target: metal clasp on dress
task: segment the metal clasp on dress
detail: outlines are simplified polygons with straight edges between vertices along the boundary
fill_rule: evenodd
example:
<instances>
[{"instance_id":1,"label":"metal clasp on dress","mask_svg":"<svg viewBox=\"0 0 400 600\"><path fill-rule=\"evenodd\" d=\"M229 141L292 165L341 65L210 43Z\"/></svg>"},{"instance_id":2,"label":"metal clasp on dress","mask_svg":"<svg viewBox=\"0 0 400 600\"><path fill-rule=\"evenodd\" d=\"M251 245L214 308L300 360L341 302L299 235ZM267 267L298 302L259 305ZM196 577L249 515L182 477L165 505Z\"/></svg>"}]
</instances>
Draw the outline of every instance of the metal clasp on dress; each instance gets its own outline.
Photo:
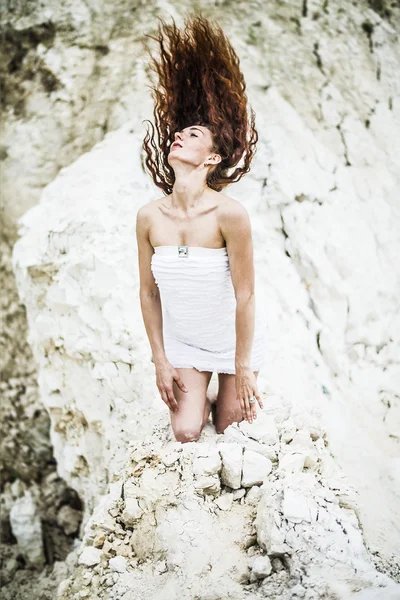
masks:
<instances>
[{"instance_id":1,"label":"metal clasp on dress","mask_svg":"<svg viewBox=\"0 0 400 600\"><path fill-rule=\"evenodd\" d=\"M188 255L188 246L178 246L178 256L181 257L187 257Z\"/></svg>"}]
</instances>

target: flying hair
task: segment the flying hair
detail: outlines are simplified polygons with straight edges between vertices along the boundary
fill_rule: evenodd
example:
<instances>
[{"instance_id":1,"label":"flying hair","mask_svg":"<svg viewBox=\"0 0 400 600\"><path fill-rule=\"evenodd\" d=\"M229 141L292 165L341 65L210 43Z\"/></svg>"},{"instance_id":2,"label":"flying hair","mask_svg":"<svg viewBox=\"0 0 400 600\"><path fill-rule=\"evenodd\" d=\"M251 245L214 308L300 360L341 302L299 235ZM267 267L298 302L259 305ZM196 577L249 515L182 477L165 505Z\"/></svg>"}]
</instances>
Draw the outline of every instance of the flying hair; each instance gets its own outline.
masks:
<instances>
[{"instance_id":1,"label":"flying hair","mask_svg":"<svg viewBox=\"0 0 400 600\"><path fill-rule=\"evenodd\" d=\"M185 18L184 27L181 31L172 18L172 25L160 19L156 36L145 35L158 43L160 56L153 57L148 46L144 44L150 58L150 72L156 74L158 79L149 86L153 93L155 128L151 121L152 134L147 130L142 147L142 167L149 172L155 184L167 195L171 193L175 179L174 171L167 160L176 132L193 125L208 127L212 134L213 146L210 151L221 155L222 161L210 167L207 177L207 185L216 191L220 191L229 184L239 181L250 169L250 165L256 150L258 135L255 125L255 114L252 108L249 116L245 80L240 68L240 61L234 49L218 24L200 15Z\"/></svg>"}]
</instances>

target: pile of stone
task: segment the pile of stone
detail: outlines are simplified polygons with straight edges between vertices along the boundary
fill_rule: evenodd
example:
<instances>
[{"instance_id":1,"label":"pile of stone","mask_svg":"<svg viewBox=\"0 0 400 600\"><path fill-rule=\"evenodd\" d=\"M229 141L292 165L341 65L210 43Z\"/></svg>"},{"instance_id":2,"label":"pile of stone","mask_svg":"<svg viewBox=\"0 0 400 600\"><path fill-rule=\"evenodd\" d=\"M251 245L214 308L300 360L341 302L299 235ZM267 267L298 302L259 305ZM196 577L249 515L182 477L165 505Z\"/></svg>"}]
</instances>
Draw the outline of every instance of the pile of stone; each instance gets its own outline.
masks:
<instances>
[{"instance_id":1,"label":"pile of stone","mask_svg":"<svg viewBox=\"0 0 400 600\"><path fill-rule=\"evenodd\" d=\"M180 598L261 598L278 596L281 600L296 598L319 600L327 597L348 598L355 590L370 586L387 586L391 583L388 577L376 571L365 548L358 520L356 496L332 461L323 432L315 430L297 429L289 418L278 430L272 416L261 412L253 426L245 422L231 425L222 435L184 444L172 441L165 443L149 438L131 444L128 464L98 505L86 527L74 575L61 583L58 592L58 599L99 598L131 599L142 597L157 599L163 589L163 598L172 600L179 589Z\"/></svg>"}]
</instances>

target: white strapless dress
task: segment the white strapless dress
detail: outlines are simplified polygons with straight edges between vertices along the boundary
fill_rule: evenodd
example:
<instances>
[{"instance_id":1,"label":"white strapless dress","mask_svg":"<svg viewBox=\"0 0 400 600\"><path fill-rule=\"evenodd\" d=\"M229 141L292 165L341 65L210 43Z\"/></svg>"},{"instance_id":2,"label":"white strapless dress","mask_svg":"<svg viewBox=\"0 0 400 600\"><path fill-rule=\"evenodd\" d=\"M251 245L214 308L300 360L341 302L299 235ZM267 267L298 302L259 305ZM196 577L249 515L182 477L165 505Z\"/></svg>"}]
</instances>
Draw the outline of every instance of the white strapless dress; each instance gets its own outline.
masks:
<instances>
[{"instance_id":1,"label":"white strapless dress","mask_svg":"<svg viewBox=\"0 0 400 600\"><path fill-rule=\"evenodd\" d=\"M235 374L236 333L235 329L236 303L230 270L228 253L226 247L218 248L183 246L156 246L151 261L151 269L160 293L162 309L164 348L168 360L176 368L187 368L194 367L200 371ZM266 326L260 312L260 308L256 300L255 319L255 328L250 365L254 371L262 368L266 355Z\"/></svg>"}]
</instances>

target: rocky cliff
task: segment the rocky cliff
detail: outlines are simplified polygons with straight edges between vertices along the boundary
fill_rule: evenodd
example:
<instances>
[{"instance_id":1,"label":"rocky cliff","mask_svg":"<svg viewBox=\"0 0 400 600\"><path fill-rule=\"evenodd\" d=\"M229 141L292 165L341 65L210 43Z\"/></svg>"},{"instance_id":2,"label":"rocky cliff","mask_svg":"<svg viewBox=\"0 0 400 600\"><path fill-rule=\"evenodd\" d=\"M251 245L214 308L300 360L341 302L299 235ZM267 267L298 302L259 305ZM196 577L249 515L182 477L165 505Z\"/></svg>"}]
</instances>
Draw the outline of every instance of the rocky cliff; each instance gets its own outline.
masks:
<instances>
[{"instance_id":1,"label":"rocky cliff","mask_svg":"<svg viewBox=\"0 0 400 600\"><path fill-rule=\"evenodd\" d=\"M5 222L9 231L19 216L19 236L11 258L20 300L27 312L27 335L37 373L39 409L46 411L58 476L76 493L80 504L69 503L68 511L83 509L79 535L66 562L56 561L37 589L53 598L50 581L57 581L59 598L176 598L237 598L396 598L399 578L398 529L400 406L398 278L399 98L398 6L354 4L336 3L218 3L204 10L223 25L239 53L261 137L253 171L226 193L245 203L252 219L258 294L264 307L270 342L259 384L265 407L255 424L233 425L221 436L208 424L199 442L181 445L172 440L167 413L155 387L154 371L139 308L135 224L136 209L159 194L142 170L139 152L144 131L142 120L151 116L140 39L154 14L181 16L191 7L135 5L133 17L127 2L105 9L72 3L41 8L26 3L24 15L3 15L9 57L3 127ZM34 494L20 483L22 466L4 493L11 527L26 562L41 567L45 556ZM69 513L66 520L80 524L77 513ZM15 336L9 336L7 348L15 347ZM11 582L2 593L13 595ZM21 598L30 592L20 585Z\"/></svg>"}]
</instances>

